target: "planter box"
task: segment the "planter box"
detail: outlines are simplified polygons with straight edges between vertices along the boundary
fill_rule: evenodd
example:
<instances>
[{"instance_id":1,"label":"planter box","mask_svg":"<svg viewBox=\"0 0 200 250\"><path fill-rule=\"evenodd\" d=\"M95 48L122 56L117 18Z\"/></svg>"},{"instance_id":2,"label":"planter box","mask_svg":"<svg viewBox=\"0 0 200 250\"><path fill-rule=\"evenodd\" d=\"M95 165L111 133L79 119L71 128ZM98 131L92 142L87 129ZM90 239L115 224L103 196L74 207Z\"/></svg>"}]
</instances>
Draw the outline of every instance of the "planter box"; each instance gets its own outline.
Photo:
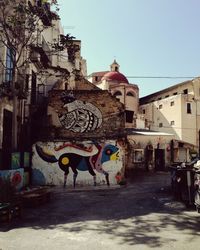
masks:
<instances>
[{"instance_id":1,"label":"planter box","mask_svg":"<svg viewBox=\"0 0 200 250\"><path fill-rule=\"evenodd\" d=\"M20 202L15 202L13 203L0 203L0 222L10 222L12 219L21 217L22 213L22 203Z\"/></svg>"},{"instance_id":2,"label":"planter box","mask_svg":"<svg viewBox=\"0 0 200 250\"><path fill-rule=\"evenodd\" d=\"M9 210L10 204L8 203L0 203L0 222L9 222L11 219Z\"/></svg>"}]
</instances>

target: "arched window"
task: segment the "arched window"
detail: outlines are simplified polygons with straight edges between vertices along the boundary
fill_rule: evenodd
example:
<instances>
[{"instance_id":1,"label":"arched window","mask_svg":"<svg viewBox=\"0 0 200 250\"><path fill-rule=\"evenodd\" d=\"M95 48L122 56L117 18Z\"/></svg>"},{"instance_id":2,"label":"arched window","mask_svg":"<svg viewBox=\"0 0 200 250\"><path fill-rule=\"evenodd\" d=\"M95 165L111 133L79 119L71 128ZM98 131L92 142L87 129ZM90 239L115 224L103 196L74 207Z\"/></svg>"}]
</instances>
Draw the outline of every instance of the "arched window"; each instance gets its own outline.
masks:
<instances>
[{"instance_id":1,"label":"arched window","mask_svg":"<svg viewBox=\"0 0 200 250\"><path fill-rule=\"evenodd\" d=\"M115 96L121 96L123 94L119 91L117 91L112 95Z\"/></svg>"},{"instance_id":2,"label":"arched window","mask_svg":"<svg viewBox=\"0 0 200 250\"><path fill-rule=\"evenodd\" d=\"M129 91L129 93L128 91L126 95L129 96L135 97L135 93Z\"/></svg>"}]
</instances>

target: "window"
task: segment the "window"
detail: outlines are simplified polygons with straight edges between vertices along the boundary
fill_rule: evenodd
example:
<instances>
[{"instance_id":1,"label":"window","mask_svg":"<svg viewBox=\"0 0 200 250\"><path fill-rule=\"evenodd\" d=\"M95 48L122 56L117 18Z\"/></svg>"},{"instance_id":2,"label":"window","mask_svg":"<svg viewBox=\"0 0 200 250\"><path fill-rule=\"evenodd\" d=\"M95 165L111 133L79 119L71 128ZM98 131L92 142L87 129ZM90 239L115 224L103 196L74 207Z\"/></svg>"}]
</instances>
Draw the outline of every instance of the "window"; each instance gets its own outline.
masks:
<instances>
[{"instance_id":1,"label":"window","mask_svg":"<svg viewBox=\"0 0 200 250\"><path fill-rule=\"evenodd\" d=\"M125 95L134 97L136 95L132 92L129 92Z\"/></svg>"},{"instance_id":2,"label":"window","mask_svg":"<svg viewBox=\"0 0 200 250\"><path fill-rule=\"evenodd\" d=\"M174 101L172 101L171 103L170 101L170 106L174 106Z\"/></svg>"},{"instance_id":3,"label":"window","mask_svg":"<svg viewBox=\"0 0 200 250\"><path fill-rule=\"evenodd\" d=\"M133 119L134 111L125 110L127 111L125 111L126 117L126 122L128 123L132 123L133 121Z\"/></svg>"},{"instance_id":4,"label":"window","mask_svg":"<svg viewBox=\"0 0 200 250\"><path fill-rule=\"evenodd\" d=\"M171 121L170 123L171 125L175 125L175 121Z\"/></svg>"},{"instance_id":5,"label":"window","mask_svg":"<svg viewBox=\"0 0 200 250\"><path fill-rule=\"evenodd\" d=\"M163 107L163 105L161 103L159 106L159 109L162 109Z\"/></svg>"},{"instance_id":6,"label":"window","mask_svg":"<svg viewBox=\"0 0 200 250\"><path fill-rule=\"evenodd\" d=\"M143 115L144 114L146 113L144 108L142 111Z\"/></svg>"},{"instance_id":7,"label":"window","mask_svg":"<svg viewBox=\"0 0 200 250\"><path fill-rule=\"evenodd\" d=\"M162 98L163 97L159 97L158 100L161 100Z\"/></svg>"},{"instance_id":8,"label":"window","mask_svg":"<svg viewBox=\"0 0 200 250\"><path fill-rule=\"evenodd\" d=\"M13 75L13 64L15 56L15 50L11 48L7 48L6 55L6 63L5 78L5 82L9 82L12 81Z\"/></svg>"},{"instance_id":9,"label":"window","mask_svg":"<svg viewBox=\"0 0 200 250\"><path fill-rule=\"evenodd\" d=\"M189 114L193 113L191 111L191 103L187 103L187 113Z\"/></svg>"},{"instance_id":10,"label":"window","mask_svg":"<svg viewBox=\"0 0 200 250\"><path fill-rule=\"evenodd\" d=\"M98 79L98 76L95 76L95 80L97 83Z\"/></svg>"},{"instance_id":11,"label":"window","mask_svg":"<svg viewBox=\"0 0 200 250\"><path fill-rule=\"evenodd\" d=\"M184 94L188 94L188 89L184 89L183 92Z\"/></svg>"},{"instance_id":12,"label":"window","mask_svg":"<svg viewBox=\"0 0 200 250\"><path fill-rule=\"evenodd\" d=\"M165 98L168 98L169 96L170 95L166 95Z\"/></svg>"},{"instance_id":13,"label":"window","mask_svg":"<svg viewBox=\"0 0 200 250\"><path fill-rule=\"evenodd\" d=\"M115 96L121 96L123 94L119 91L117 91L112 95Z\"/></svg>"},{"instance_id":14,"label":"window","mask_svg":"<svg viewBox=\"0 0 200 250\"><path fill-rule=\"evenodd\" d=\"M177 92L174 92L173 95L177 95Z\"/></svg>"},{"instance_id":15,"label":"window","mask_svg":"<svg viewBox=\"0 0 200 250\"><path fill-rule=\"evenodd\" d=\"M159 127L163 127L163 123L159 123Z\"/></svg>"},{"instance_id":16,"label":"window","mask_svg":"<svg viewBox=\"0 0 200 250\"><path fill-rule=\"evenodd\" d=\"M134 162L142 162L144 159L144 150L142 149L135 149L134 152Z\"/></svg>"}]
</instances>

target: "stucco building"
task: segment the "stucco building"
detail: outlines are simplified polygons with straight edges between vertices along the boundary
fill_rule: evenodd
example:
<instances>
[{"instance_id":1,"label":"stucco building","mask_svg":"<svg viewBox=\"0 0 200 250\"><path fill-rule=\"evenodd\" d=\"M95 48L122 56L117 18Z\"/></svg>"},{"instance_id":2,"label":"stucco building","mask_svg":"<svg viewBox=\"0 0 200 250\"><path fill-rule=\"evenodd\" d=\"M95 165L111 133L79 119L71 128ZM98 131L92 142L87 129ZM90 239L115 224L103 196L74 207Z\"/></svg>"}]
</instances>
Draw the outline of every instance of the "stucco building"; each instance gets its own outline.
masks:
<instances>
[{"instance_id":1,"label":"stucco building","mask_svg":"<svg viewBox=\"0 0 200 250\"><path fill-rule=\"evenodd\" d=\"M125 109L125 125L128 145L128 158L126 168L130 169L138 167L145 169L154 169L161 170L165 168L165 166L170 164L171 159L170 152L165 150L170 146L170 141L173 137L173 134L162 132L149 130L149 127L145 126L145 118L143 112L140 111L139 106L139 89L138 85L130 83L125 75L120 72L120 66L115 60L110 66L110 71L95 72L90 75L89 80L94 84L103 90L107 90L123 104Z\"/></svg>"},{"instance_id":2,"label":"stucco building","mask_svg":"<svg viewBox=\"0 0 200 250\"><path fill-rule=\"evenodd\" d=\"M51 10L50 5L48 1L39 1L32 0L28 1L18 1L26 4L27 10L34 14L34 16L37 20L35 29L31 30L30 37L27 37L27 45L16 51L8 46L5 38L5 43L1 43L0 54L0 59L2 63L0 66L0 177L10 177L11 181L18 180L16 186L21 187L30 183L31 162L32 144L37 136L37 121L42 122L46 110L48 91L53 88L70 89L74 89L76 80L82 75L86 75L86 62L81 55L81 41L69 36L64 36L64 32L57 14ZM54 47L56 43L60 43L61 37L66 40L66 45L63 49L59 50ZM21 55L15 74L15 80L12 77L14 71L13 62ZM21 32L25 38L26 34L20 26ZM13 86L15 86L15 95L13 95ZM9 5L4 8L13 9ZM10 38L12 42L12 32ZM25 65L20 68L19 65ZM12 142L15 137L15 143ZM15 117L15 124L13 121Z\"/></svg>"},{"instance_id":3,"label":"stucco building","mask_svg":"<svg viewBox=\"0 0 200 250\"><path fill-rule=\"evenodd\" d=\"M139 110L143 115L145 119L145 126L147 129L165 132L170 133L174 135L174 161L189 161L191 154L196 152L199 147L200 114L200 78L195 78L195 79L177 84L175 85L144 97L140 98L140 103Z\"/></svg>"},{"instance_id":4,"label":"stucco building","mask_svg":"<svg viewBox=\"0 0 200 250\"><path fill-rule=\"evenodd\" d=\"M144 127L144 123L141 118L138 114L139 98L139 89L137 85L129 83L129 82L125 75L123 75L120 71L120 65L114 59L114 61L110 66L110 71L96 72L92 73L89 78L89 82L90 81L98 87L103 90L107 90L114 96L120 100L120 102L124 104L125 108L125 115L126 125L125 123L126 128L134 128L138 127L142 128Z\"/></svg>"}]
</instances>

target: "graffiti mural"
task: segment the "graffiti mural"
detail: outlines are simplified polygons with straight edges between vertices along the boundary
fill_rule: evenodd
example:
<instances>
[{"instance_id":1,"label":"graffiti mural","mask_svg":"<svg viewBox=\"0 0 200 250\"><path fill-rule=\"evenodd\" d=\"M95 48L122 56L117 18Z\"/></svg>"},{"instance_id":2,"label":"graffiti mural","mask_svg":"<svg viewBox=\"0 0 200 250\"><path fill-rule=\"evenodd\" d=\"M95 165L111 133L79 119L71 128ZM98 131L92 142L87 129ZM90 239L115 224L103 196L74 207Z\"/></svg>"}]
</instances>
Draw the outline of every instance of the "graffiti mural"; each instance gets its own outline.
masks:
<instances>
[{"instance_id":1,"label":"graffiti mural","mask_svg":"<svg viewBox=\"0 0 200 250\"><path fill-rule=\"evenodd\" d=\"M12 185L13 186L17 189L15 190L20 190L23 186L23 181L24 169L22 168L15 170L4 170L0 171L0 179L9 179Z\"/></svg>"},{"instance_id":2,"label":"graffiti mural","mask_svg":"<svg viewBox=\"0 0 200 250\"><path fill-rule=\"evenodd\" d=\"M35 154L33 158L37 157L41 160L47 164L50 171L52 170L51 167L56 165L56 167L64 172L64 187L68 181L69 170L71 169L73 174L73 186L75 187L78 174L81 174L81 178L83 172L89 173L93 178L93 183L96 187L97 182L96 178L98 174L103 175L105 179L105 183L109 186L110 185L109 172L112 168L113 176L122 168L120 159L119 154L119 148L115 145L107 143L101 144L90 143L86 144L58 143L51 146L52 147L45 146L39 143L34 146ZM35 167L37 168L37 176L38 178L38 173L43 177L41 181L44 182L45 176L53 176L47 172L49 170L44 171L44 169ZM55 168L53 169L54 173L55 173Z\"/></svg>"},{"instance_id":3,"label":"graffiti mural","mask_svg":"<svg viewBox=\"0 0 200 250\"><path fill-rule=\"evenodd\" d=\"M25 169L26 167L30 167L30 153L28 152L24 152L24 165Z\"/></svg>"},{"instance_id":4,"label":"graffiti mural","mask_svg":"<svg viewBox=\"0 0 200 250\"><path fill-rule=\"evenodd\" d=\"M63 93L61 99L64 105L63 106L63 110L58 115L61 125L67 129L72 131L75 132L83 133L84 132L93 131L101 126L102 122L102 115L99 109L92 104L78 100L75 99L72 94L69 94Z\"/></svg>"},{"instance_id":5,"label":"graffiti mural","mask_svg":"<svg viewBox=\"0 0 200 250\"><path fill-rule=\"evenodd\" d=\"M14 152L13 154L12 152L11 163L11 168L14 169L19 169L21 167L20 164L20 152Z\"/></svg>"}]
</instances>

